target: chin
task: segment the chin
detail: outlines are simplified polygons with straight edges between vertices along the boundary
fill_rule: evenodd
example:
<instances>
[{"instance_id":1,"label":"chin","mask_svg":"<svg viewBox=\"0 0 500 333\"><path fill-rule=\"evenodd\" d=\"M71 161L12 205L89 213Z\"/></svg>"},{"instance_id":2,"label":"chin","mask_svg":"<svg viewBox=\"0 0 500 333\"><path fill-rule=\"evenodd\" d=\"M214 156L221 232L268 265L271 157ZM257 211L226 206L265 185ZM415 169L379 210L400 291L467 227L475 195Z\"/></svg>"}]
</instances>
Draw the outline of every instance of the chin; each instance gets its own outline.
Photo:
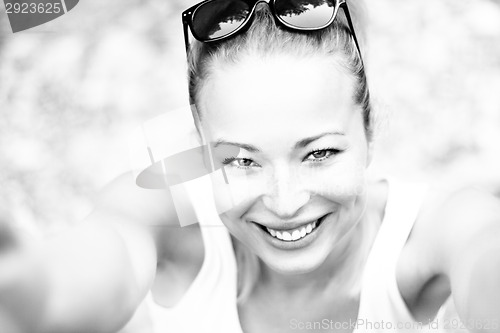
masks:
<instances>
[{"instance_id":1,"label":"chin","mask_svg":"<svg viewBox=\"0 0 500 333\"><path fill-rule=\"evenodd\" d=\"M324 251L327 253L314 253L303 255L296 256L293 258L283 258L286 256L282 255L277 257L269 258L261 258L267 266L276 272L285 275L295 275L306 274L314 271L318 269L325 261L330 251Z\"/></svg>"}]
</instances>

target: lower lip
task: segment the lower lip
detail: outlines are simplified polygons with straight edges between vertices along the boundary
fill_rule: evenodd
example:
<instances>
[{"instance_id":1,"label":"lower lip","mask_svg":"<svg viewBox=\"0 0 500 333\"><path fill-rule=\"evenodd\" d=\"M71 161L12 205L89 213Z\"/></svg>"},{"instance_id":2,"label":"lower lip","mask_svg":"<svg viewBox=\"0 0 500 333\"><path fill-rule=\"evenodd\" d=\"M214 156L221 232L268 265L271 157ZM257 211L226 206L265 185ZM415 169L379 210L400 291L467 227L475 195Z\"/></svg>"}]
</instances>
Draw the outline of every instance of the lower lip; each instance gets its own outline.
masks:
<instances>
[{"instance_id":1,"label":"lower lip","mask_svg":"<svg viewBox=\"0 0 500 333\"><path fill-rule=\"evenodd\" d=\"M318 220L322 222L311 232L304 237L298 240L294 241L283 241L270 235L269 233L261 228L257 224L253 223L254 227L261 233L264 235L264 239L268 242L274 247L283 250L291 250L300 249L305 247L312 243L319 236L321 232L324 227L326 220L330 215L332 213L329 213Z\"/></svg>"}]
</instances>

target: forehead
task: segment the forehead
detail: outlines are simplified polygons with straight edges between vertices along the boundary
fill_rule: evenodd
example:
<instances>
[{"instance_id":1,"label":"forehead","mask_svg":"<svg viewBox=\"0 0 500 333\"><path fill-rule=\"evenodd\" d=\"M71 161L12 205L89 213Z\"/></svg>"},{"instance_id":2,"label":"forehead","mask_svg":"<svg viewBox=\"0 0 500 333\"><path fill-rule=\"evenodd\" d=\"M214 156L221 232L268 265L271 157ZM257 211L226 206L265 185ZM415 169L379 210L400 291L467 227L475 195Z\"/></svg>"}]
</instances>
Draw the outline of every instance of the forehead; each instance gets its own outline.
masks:
<instances>
[{"instance_id":1,"label":"forehead","mask_svg":"<svg viewBox=\"0 0 500 333\"><path fill-rule=\"evenodd\" d=\"M256 134L269 138L304 137L327 131L349 131L354 119L360 117L360 112L355 112L354 93L354 78L338 65L335 60L324 57L315 57L301 58L283 55L263 58L249 56L234 64L215 64L212 74L203 87L200 96L203 129L214 139L229 138L244 141L255 140Z\"/></svg>"}]
</instances>

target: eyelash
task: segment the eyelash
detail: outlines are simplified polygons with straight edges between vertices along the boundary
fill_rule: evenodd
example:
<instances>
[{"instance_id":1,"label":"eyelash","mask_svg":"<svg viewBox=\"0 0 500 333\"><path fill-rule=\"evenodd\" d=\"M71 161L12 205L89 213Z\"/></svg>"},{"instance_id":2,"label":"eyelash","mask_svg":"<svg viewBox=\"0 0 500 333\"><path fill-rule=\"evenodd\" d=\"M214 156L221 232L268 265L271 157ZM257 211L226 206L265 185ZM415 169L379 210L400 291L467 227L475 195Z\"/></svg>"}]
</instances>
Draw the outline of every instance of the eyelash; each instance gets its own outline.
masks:
<instances>
[{"instance_id":1,"label":"eyelash","mask_svg":"<svg viewBox=\"0 0 500 333\"><path fill-rule=\"evenodd\" d=\"M323 161L342 152L341 150L333 148L328 148L324 149L319 149L311 151L307 154L303 161L308 161L307 157L315 153L322 152L328 152L331 154L327 156L322 158L318 158L313 160L308 160L310 161L313 163L318 163Z\"/></svg>"},{"instance_id":2,"label":"eyelash","mask_svg":"<svg viewBox=\"0 0 500 333\"><path fill-rule=\"evenodd\" d=\"M314 150L309 152L303 160L304 161L308 161L307 157L315 153L322 152L327 152L331 153L325 157L309 160L313 163L318 163L338 154L342 151L341 150L333 148L328 148L324 149L320 149ZM246 158L228 157L230 158L228 158L224 159L222 163L224 165L229 165L234 162L237 161L249 161L258 165L259 164L255 163L252 159ZM248 169L252 167L253 166L240 166L236 165L237 168L244 169Z\"/></svg>"},{"instance_id":3,"label":"eyelash","mask_svg":"<svg viewBox=\"0 0 500 333\"><path fill-rule=\"evenodd\" d=\"M225 158L222 163L224 165L229 165L234 162L237 161L250 161L253 163L255 163L252 159L246 158L228 157L230 158ZM252 167L250 166L244 167L242 166L234 166L240 169L248 169Z\"/></svg>"}]
</instances>

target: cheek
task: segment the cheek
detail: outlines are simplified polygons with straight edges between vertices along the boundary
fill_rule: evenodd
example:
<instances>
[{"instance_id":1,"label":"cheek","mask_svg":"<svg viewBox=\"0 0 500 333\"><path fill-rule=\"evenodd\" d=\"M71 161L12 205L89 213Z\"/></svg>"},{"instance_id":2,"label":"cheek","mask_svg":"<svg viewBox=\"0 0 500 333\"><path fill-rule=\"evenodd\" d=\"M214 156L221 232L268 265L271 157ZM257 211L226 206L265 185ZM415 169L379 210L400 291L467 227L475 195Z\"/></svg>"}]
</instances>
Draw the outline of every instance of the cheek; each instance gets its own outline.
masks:
<instances>
[{"instance_id":1,"label":"cheek","mask_svg":"<svg viewBox=\"0 0 500 333\"><path fill-rule=\"evenodd\" d=\"M324 185L321 189L321 192L325 191L325 195L329 194L334 197L341 198L348 201L364 192L366 185L366 174L364 166L360 164L339 163L336 167L333 167L325 171L323 177Z\"/></svg>"},{"instance_id":2,"label":"cheek","mask_svg":"<svg viewBox=\"0 0 500 333\"><path fill-rule=\"evenodd\" d=\"M242 215L258 198L265 194L269 186L263 171L258 174L249 174L242 170L234 171L231 167L226 167L220 171L222 176L212 175L212 186L218 213L230 216Z\"/></svg>"},{"instance_id":3,"label":"cheek","mask_svg":"<svg viewBox=\"0 0 500 333\"><path fill-rule=\"evenodd\" d=\"M308 171L308 175L301 177L303 184L309 184L309 188L310 192L315 193L323 197L342 205L346 206L354 204L358 197L364 194L367 188L366 155L361 151L357 152L351 151L338 156L330 165L324 167L314 168Z\"/></svg>"}]
</instances>

